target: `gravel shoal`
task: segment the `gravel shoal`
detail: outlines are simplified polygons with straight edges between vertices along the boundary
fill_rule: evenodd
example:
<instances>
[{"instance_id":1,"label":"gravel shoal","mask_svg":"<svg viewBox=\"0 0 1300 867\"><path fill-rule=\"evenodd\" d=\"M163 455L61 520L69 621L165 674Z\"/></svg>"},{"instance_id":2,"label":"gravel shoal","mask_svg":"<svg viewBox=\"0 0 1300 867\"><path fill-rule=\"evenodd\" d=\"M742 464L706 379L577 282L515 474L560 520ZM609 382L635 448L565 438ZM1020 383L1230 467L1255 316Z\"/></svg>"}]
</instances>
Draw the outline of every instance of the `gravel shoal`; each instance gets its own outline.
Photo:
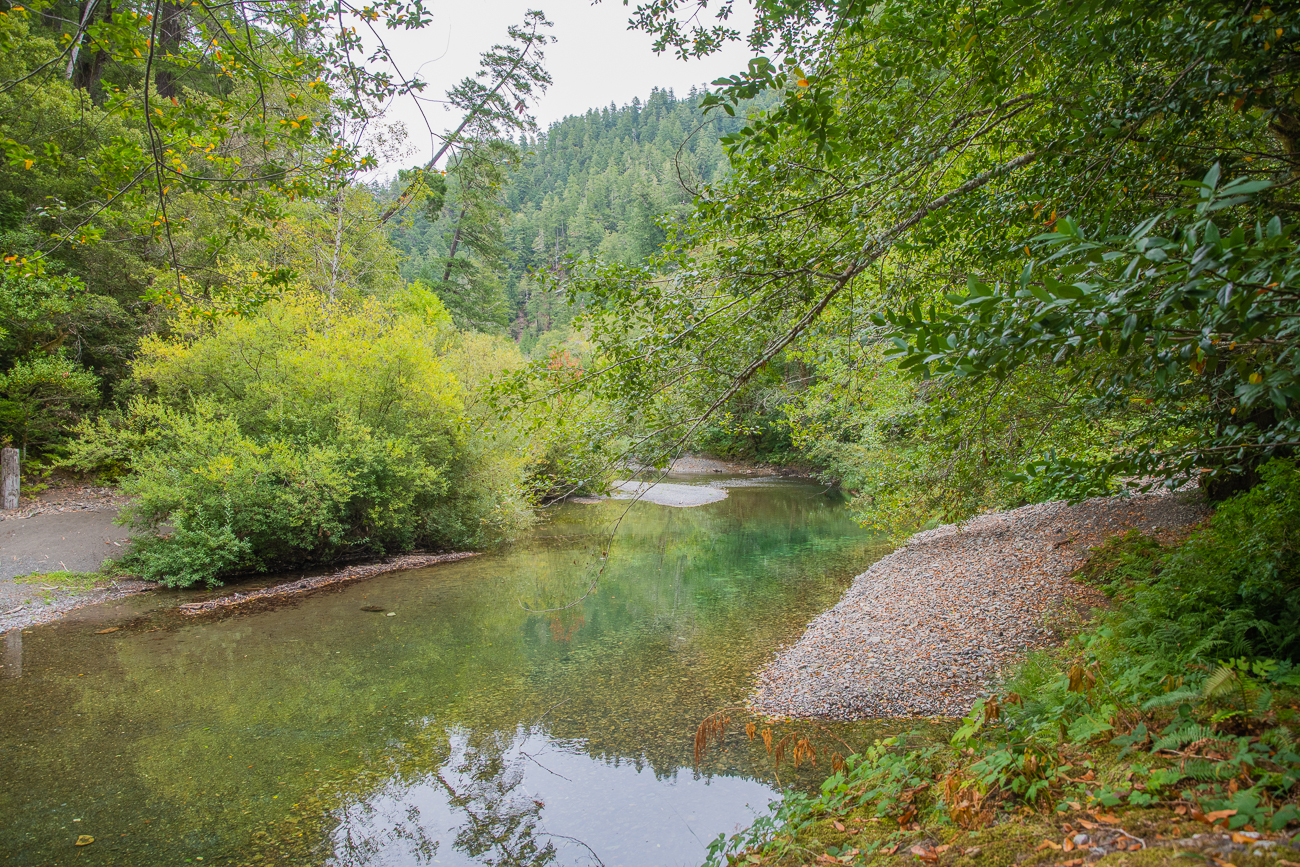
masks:
<instances>
[{"instance_id":1,"label":"gravel shoal","mask_svg":"<svg viewBox=\"0 0 1300 867\"><path fill-rule=\"evenodd\" d=\"M1131 528L1171 536L1202 520L1208 512L1196 495L1159 493L1124 497L1095 498L1072 506L1059 502L1032 505L922 532L859 575L837 605L815 618L796 644L782 649L760 674L749 706L770 717L849 719L963 716L1005 666L1029 650L1045 647L1054 641L1047 624L1050 615L1074 608L1079 614L1103 603L1105 597L1070 578L1092 547Z\"/></svg>"},{"instance_id":2,"label":"gravel shoal","mask_svg":"<svg viewBox=\"0 0 1300 867\"><path fill-rule=\"evenodd\" d=\"M112 581L95 589L83 591L69 591L57 588L49 590L38 585L24 587L28 600L14 607L0 610L0 634L15 630L25 629L60 619L76 609L117 600L157 589L156 584L130 579Z\"/></svg>"},{"instance_id":3,"label":"gravel shoal","mask_svg":"<svg viewBox=\"0 0 1300 867\"><path fill-rule=\"evenodd\" d=\"M611 497L615 499L627 499L636 498L642 501L671 507L690 507L702 505L726 499L728 495L725 489L704 485L690 485L659 482L614 481Z\"/></svg>"}]
</instances>

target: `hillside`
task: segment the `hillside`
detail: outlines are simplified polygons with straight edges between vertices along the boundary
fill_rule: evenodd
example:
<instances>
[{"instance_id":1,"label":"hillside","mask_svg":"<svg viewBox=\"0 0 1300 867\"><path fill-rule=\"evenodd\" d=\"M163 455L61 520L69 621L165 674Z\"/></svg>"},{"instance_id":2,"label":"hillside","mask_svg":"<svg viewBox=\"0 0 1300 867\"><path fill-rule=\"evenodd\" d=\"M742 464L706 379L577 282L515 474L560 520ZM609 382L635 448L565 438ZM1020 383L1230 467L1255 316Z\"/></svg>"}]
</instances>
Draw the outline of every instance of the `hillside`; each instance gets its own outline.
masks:
<instances>
[{"instance_id":1,"label":"hillside","mask_svg":"<svg viewBox=\"0 0 1300 867\"><path fill-rule=\"evenodd\" d=\"M474 221L475 214L452 170L446 197L433 219L421 211L394 232L394 242L403 255L402 276L434 287L460 322L484 330L507 330L529 351L543 332L565 326L572 315L567 306L540 292L532 273L563 270L569 258L603 257L633 264L656 252L667 236L664 227L682 220L692 204L692 184L716 180L726 168L726 157L717 139L744 126L744 118L712 113L706 118L698 104L704 92L693 89L681 99L670 90L654 90L643 103L638 97L622 107L612 105L565 118L534 138L520 137L515 154L501 154L503 169L493 191L493 213L479 213L473 246L462 236L451 268L447 267L457 227Z\"/></svg>"}]
</instances>

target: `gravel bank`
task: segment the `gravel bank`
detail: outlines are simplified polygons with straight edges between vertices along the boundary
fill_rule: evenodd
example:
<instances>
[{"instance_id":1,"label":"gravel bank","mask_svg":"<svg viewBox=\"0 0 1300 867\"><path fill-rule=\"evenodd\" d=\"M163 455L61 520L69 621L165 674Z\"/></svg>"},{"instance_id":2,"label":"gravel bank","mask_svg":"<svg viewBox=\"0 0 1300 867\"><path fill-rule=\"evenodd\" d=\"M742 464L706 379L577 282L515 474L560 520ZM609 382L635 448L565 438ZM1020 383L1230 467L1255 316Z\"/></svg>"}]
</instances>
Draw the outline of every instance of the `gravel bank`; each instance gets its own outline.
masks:
<instances>
[{"instance_id":1,"label":"gravel bank","mask_svg":"<svg viewBox=\"0 0 1300 867\"><path fill-rule=\"evenodd\" d=\"M157 589L157 584L131 579L123 579L107 582L101 586L88 590L71 590L55 585L14 585L11 595L21 595L21 599L12 600L17 604L0 610L0 634L58 620L74 610L88 606L117 600Z\"/></svg>"},{"instance_id":2,"label":"gravel bank","mask_svg":"<svg viewBox=\"0 0 1300 867\"><path fill-rule=\"evenodd\" d=\"M1031 505L916 534L906 544L857 577L838 605L815 619L796 644L782 650L759 676L751 708L769 716L838 719L962 716L1004 666L1028 650L1047 646L1052 638L1044 623L1049 612L1072 604L1084 610L1104 598L1069 577L1083 561L1088 548L1136 526L1145 532L1176 531L1202 520L1207 511L1193 494L1150 494L1124 498L1097 498L1072 506L1061 502Z\"/></svg>"},{"instance_id":3,"label":"gravel bank","mask_svg":"<svg viewBox=\"0 0 1300 867\"><path fill-rule=\"evenodd\" d=\"M690 507L703 505L725 499L728 495L725 489L704 485L690 485L659 482L614 481L611 495L612 499L630 499L635 498L645 502L674 507Z\"/></svg>"}]
</instances>

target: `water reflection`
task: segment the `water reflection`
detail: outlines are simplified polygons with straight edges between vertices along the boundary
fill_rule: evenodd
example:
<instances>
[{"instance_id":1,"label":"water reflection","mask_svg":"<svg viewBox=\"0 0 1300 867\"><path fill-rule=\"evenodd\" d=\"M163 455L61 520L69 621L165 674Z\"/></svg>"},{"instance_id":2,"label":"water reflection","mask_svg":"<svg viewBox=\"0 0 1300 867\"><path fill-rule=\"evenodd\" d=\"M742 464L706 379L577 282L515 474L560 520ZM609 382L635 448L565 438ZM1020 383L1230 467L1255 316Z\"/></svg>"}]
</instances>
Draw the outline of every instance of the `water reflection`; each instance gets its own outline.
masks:
<instances>
[{"instance_id":1,"label":"water reflection","mask_svg":"<svg viewBox=\"0 0 1300 867\"><path fill-rule=\"evenodd\" d=\"M4 643L3 668L0 668L0 676L13 679L22 678L22 631L15 628L4 635Z\"/></svg>"},{"instance_id":2,"label":"water reflection","mask_svg":"<svg viewBox=\"0 0 1300 867\"><path fill-rule=\"evenodd\" d=\"M555 741L541 726L479 737L461 729L447 732L450 756L437 770L407 784L390 784L364 800L342 809L334 836L334 864L349 867L435 863L451 865L605 865L624 864L697 865L710 837L748 818L772 799L772 788L754 780L724 776L706 777L681 768L665 779L632 762L592 762L580 744ZM672 787L672 797L664 797L664 786Z\"/></svg>"},{"instance_id":3,"label":"water reflection","mask_svg":"<svg viewBox=\"0 0 1300 867\"><path fill-rule=\"evenodd\" d=\"M100 636L105 619L39 628L22 637L22 678L0 681L0 857L0 864L171 864L198 857L224 864L382 865L455 864L657 865L699 863L710 839L744 824L776 794L779 784L763 748L745 740L742 720L698 770L692 767L693 728L714 709L742 704L756 671L777 644L790 641L879 551L839 506L808 485L734 488L727 500L687 510L638 503L625 520L595 593L565 612L536 612L581 596L601 562L608 529L627 504L562 507L526 546L445 566L385 576L271 611L195 623L141 599L123 604L120 632ZM806 769L796 783L813 784L824 770ZM96 837L93 846L72 847L79 833Z\"/></svg>"}]
</instances>

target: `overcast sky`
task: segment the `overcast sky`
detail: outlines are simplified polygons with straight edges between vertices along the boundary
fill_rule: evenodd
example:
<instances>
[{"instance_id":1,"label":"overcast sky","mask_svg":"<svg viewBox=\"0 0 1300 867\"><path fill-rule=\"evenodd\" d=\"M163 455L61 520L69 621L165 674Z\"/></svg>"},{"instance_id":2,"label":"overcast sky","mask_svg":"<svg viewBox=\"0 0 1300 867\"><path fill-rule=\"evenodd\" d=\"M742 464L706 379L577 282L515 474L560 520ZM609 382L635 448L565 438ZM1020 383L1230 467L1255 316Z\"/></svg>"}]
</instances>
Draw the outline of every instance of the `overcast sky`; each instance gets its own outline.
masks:
<instances>
[{"instance_id":1,"label":"overcast sky","mask_svg":"<svg viewBox=\"0 0 1300 867\"><path fill-rule=\"evenodd\" d=\"M417 69L429 85L423 96L439 97L459 80L477 70L480 52L507 40L506 27L522 22L529 8L540 8L554 24L551 33L559 40L546 49L545 63L554 83L532 108L541 128L568 115L584 113L588 108L630 103L634 95L644 101L653 87L671 88L681 97L694 85L705 85L717 78L744 69L750 55L740 42L707 59L685 62L652 52L650 36L626 29L630 10L619 0L605 0L596 6L585 0L433 0L433 24L418 33L382 31L403 73L409 76ZM390 107L388 118L405 123L414 152L396 163L409 166L433 155L425 122L411 99ZM437 105L424 104L424 111L436 131L454 127L459 118ZM744 32L747 19L742 19L736 28Z\"/></svg>"}]
</instances>

